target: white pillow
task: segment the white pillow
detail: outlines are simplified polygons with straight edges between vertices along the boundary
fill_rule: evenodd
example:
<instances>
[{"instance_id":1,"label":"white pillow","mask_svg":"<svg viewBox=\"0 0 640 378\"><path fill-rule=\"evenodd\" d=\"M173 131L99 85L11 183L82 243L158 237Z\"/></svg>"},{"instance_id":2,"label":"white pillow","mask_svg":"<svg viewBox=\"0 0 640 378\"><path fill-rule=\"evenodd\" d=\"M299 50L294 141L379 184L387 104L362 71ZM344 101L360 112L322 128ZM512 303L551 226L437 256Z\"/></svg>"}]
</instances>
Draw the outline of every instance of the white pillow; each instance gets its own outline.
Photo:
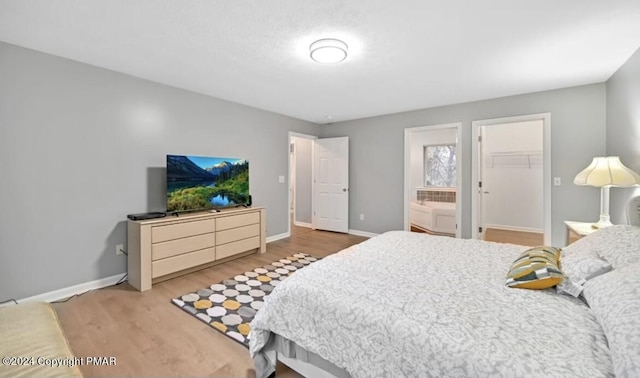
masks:
<instances>
[{"instance_id":1,"label":"white pillow","mask_svg":"<svg viewBox=\"0 0 640 378\"><path fill-rule=\"evenodd\" d=\"M590 256L594 251L598 253L600 257L611 263L614 270L632 263L640 262L640 227L632 226L617 225L604 228L586 236L563 248L563 256L567 257Z\"/></svg>"},{"instance_id":2,"label":"white pillow","mask_svg":"<svg viewBox=\"0 0 640 378\"><path fill-rule=\"evenodd\" d=\"M583 294L594 315L602 327L608 342L616 377L640 377L640 263L625 266L585 282Z\"/></svg>"}]
</instances>

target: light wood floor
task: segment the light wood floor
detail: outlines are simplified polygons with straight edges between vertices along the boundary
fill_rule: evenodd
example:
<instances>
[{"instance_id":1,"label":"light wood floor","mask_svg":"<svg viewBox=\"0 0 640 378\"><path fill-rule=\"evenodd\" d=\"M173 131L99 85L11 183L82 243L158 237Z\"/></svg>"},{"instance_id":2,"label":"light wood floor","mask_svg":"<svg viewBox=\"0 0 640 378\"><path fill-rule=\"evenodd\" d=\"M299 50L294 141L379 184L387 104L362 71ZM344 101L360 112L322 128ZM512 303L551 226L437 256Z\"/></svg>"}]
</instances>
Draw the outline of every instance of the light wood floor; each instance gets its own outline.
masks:
<instances>
[{"instance_id":1,"label":"light wood floor","mask_svg":"<svg viewBox=\"0 0 640 378\"><path fill-rule=\"evenodd\" d=\"M539 246L543 245L543 234L527 232L515 231L501 230L488 228L484 233L484 240L489 241L522 245L527 246Z\"/></svg>"},{"instance_id":2,"label":"light wood floor","mask_svg":"<svg viewBox=\"0 0 640 378\"><path fill-rule=\"evenodd\" d=\"M485 232L483 236L484 240L488 241L514 244L528 246L538 246L543 245L543 234L527 232L513 231L493 229L489 228ZM426 231L417 227L411 226L411 232L426 233Z\"/></svg>"},{"instance_id":3,"label":"light wood floor","mask_svg":"<svg viewBox=\"0 0 640 378\"><path fill-rule=\"evenodd\" d=\"M254 377L255 373L248 349L186 313L171 303L171 299L287 256L299 251L323 257L367 239L359 236L312 230L307 228L292 226L292 237L267 244L267 253L248 256L154 285L152 289L143 293L138 292L126 283L90 292L65 302L54 305L75 357L117 357L117 366L80 366L84 376L187 376ZM278 366L277 377L298 377L300 376L283 366Z\"/></svg>"}]
</instances>

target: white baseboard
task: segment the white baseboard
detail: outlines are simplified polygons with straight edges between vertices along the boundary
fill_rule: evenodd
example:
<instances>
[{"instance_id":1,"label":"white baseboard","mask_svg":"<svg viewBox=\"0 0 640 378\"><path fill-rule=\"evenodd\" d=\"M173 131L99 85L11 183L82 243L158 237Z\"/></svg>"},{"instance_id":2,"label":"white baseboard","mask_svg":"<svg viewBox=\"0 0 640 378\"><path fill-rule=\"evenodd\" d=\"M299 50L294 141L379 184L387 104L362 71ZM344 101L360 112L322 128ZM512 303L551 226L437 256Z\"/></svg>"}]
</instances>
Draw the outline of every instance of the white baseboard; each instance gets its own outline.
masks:
<instances>
[{"instance_id":1,"label":"white baseboard","mask_svg":"<svg viewBox=\"0 0 640 378\"><path fill-rule=\"evenodd\" d=\"M312 224L303 222L295 221L293 222L295 226L310 228L312 228Z\"/></svg>"},{"instance_id":2,"label":"white baseboard","mask_svg":"<svg viewBox=\"0 0 640 378\"><path fill-rule=\"evenodd\" d=\"M266 238L266 243L268 243L276 241L282 239L287 238L291 236L290 232L287 232L276 235L270 236Z\"/></svg>"},{"instance_id":3,"label":"white baseboard","mask_svg":"<svg viewBox=\"0 0 640 378\"><path fill-rule=\"evenodd\" d=\"M485 230L490 228L493 229L511 231L527 232L531 233L535 233L544 234L544 230L540 229L524 227L513 226L505 225L485 224L484 226Z\"/></svg>"},{"instance_id":4,"label":"white baseboard","mask_svg":"<svg viewBox=\"0 0 640 378\"><path fill-rule=\"evenodd\" d=\"M98 289L114 285L122 279L125 273L122 273L112 276L60 289L21 299L17 300L18 303L22 303L40 301L51 302L66 298L92 290ZM266 238L267 243L290 237L289 231L281 234L271 236ZM349 230L349 234L367 237L372 237L378 235L373 233L355 230ZM6 304L0 305L0 307L14 305L13 302L7 302ZM306 227L303 223L301 227Z\"/></svg>"},{"instance_id":5,"label":"white baseboard","mask_svg":"<svg viewBox=\"0 0 640 378\"><path fill-rule=\"evenodd\" d=\"M379 235L379 234L363 231L349 229L348 232L350 234L358 236L369 237L369 238L374 237Z\"/></svg>"},{"instance_id":6,"label":"white baseboard","mask_svg":"<svg viewBox=\"0 0 640 378\"><path fill-rule=\"evenodd\" d=\"M66 298L92 290L98 289L114 285L120 281L124 277L125 273L121 273L116 275L64 288L29 297L17 300L19 301L16 302L21 303L39 301L51 302Z\"/></svg>"}]
</instances>

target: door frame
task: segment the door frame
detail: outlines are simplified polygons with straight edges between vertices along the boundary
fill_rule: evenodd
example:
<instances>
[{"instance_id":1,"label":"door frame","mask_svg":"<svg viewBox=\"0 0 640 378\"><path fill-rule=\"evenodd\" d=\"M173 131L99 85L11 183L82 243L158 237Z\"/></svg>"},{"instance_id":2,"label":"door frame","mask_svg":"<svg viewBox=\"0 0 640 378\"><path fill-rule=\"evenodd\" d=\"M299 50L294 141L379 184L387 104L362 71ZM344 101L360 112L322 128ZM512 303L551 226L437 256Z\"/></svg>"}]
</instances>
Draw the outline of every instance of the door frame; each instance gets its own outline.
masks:
<instances>
[{"instance_id":1,"label":"door frame","mask_svg":"<svg viewBox=\"0 0 640 378\"><path fill-rule=\"evenodd\" d=\"M410 177L411 169L411 147L412 135L417 132L432 131L446 129L455 129L457 141L456 144L456 172L457 176L456 197L456 238L460 238L462 231L461 223L462 217L461 195L462 175L462 157L463 153L462 142L462 122L456 122L452 123L412 127L404 128L404 222L404 230L410 231L409 212L409 208L411 200L411 181Z\"/></svg>"},{"instance_id":2,"label":"door frame","mask_svg":"<svg viewBox=\"0 0 640 378\"><path fill-rule=\"evenodd\" d=\"M543 120L543 216L544 230L543 241L545 245L551 245L551 239L552 222L551 213L551 185L552 181L551 176L551 113L540 113L534 114L472 121L472 188L471 202L472 238L478 239L480 235L479 231L480 203L478 198L480 190L478 186L479 178L479 168L478 164L480 163L478 142L480 127L501 124L522 122L539 120Z\"/></svg>"},{"instance_id":3,"label":"door frame","mask_svg":"<svg viewBox=\"0 0 640 378\"><path fill-rule=\"evenodd\" d=\"M289 130L287 140L288 140L287 147L287 158L288 164L287 177L287 181L289 181L291 177L291 171L296 168L291 166L291 155L290 147L293 141L291 137L314 140L319 138L317 136L290 131ZM292 199L290 187L293 185L297 194L298 188L295 188L295 183L288 182L287 188L288 198L286 206L287 210L287 237L291 235L291 222L292 224L290 208ZM296 207L294 203L294 205L293 221L295 221L295 217ZM313 180L313 163L312 165L311 180ZM313 210L313 193L311 193L312 201L312 212ZM294 159L296 159L295 156L296 152L294 150ZM311 184L312 189L313 191L313 187ZM297 178L297 171L296 176Z\"/></svg>"}]
</instances>

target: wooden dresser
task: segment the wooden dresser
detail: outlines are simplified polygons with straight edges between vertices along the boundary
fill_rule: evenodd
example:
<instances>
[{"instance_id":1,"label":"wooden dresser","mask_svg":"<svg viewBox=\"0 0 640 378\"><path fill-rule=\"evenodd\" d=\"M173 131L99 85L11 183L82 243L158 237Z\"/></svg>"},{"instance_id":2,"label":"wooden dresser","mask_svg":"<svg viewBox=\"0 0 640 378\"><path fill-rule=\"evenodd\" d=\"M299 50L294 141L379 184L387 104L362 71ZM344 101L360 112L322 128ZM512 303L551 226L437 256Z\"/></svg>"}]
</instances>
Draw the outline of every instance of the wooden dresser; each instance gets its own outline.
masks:
<instances>
[{"instance_id":1,"label":"wooden dresser","mask_svg":"<svg viewBox=\"0 0 640 378\"><path fill-rule=\"evenodd\" d=\"M128 282L141 292L150 289L153 283L204 268L258 251L262 253L266 252L266 229L265 208L260 207L237 209L227 209L216 212L197 213L138 221L128 221L127 249L128 253Z\"/></svg>"}]
</instances>

